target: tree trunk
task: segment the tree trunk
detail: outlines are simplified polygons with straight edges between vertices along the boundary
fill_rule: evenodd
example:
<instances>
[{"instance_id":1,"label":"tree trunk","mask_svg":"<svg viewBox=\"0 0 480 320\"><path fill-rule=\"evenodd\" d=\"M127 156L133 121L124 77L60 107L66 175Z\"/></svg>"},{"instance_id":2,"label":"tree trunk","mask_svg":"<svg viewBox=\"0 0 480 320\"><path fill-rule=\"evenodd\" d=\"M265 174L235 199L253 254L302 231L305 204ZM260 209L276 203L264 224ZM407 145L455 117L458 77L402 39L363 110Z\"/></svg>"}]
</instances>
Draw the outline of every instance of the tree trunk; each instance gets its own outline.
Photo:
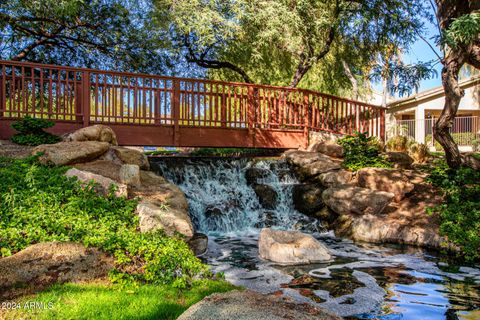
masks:
<instances>
[{"instance_id":1,"label":"tree trunk","mask_svg":"<svg viewBox=\"0 0 480 320\"><path fill-rule=\"evenodd\" d=\"M349 66L346 62L347 61L342 60L342 63L344 70L345 73L352 85L352 95L351 95L353 100L358 100L359 92L358 86L358 82L351 70Z\"/></svg>"},{"instance_id":2,"label":"tree trunk","mask_svg":"<svg viewBox=\"0 0 480 320\"><path fill-rule=\"evenodd\" d=\"M444 65L442 71L442 82L445 94L445 104L441 115L435 125L434 137L441 144L445 151L447 163L450 168L459 168L462 164L462 158L458 147L450 134L450 129L453 125L454 120L457 113L460 101L464 95L464 90L459 87L458 80L458 76L460 69L464 63L461 55L455 52L451 52L444 60Z\"/></svg>"}]
</instances>

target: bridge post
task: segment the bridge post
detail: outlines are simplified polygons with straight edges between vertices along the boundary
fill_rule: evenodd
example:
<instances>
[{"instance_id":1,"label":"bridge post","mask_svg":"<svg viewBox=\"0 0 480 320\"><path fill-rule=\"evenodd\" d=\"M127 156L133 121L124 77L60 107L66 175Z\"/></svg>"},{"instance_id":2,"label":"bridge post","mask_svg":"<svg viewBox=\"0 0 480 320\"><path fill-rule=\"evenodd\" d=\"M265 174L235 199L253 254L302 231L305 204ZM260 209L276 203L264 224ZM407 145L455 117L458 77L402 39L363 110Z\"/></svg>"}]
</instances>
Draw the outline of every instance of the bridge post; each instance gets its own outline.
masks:
<instances>
[{"instance_id":1,"label":"bridge post","mask_svg":"<svg viewBox=\"0 0 480 320\"><path fill-rule=\"evenodd\" d=\"M173 96L172 101L173 103L172 108L174 125L173 138L173 142L174 146L179 146L180 142L179 122L180 114L180 80L174 78L173 83Z\"/></svg>"},{"instance_id":2,"label":"bridge post","mask_svg":"<svg viewBox=\"0 0 480 320\"><path fill-rule=\"evenodd\" d=\"M381 109L383 110L380 110L380 137L383 142L385 142L386 139L385 134L386 129L385 116L385 109Z\"/></svg>"},{"instance_id":3,"label":"bridge post","mask_svg":"<svg viewBox=\"0 0 480 320\"><path fill-rule=\"evenodd\" d=\"M6 74L5 65L2 65L2 75L0 79L0 118L2 118L6 109L6 96L7 92L6 87Z\"/></svg>"},{"instance_id":4,"label":"bridge post","mask_svg":"<svg viewBox=\"0 0 480 320\"><path fill-rule=\"evenodd\" d=\"M88 71L84 71L82 75L82 81L81 100L83 119L83 126L85 127L89 126L90 122L90 74Z\"/></svg>"},{"instance_id":5,"label":"bridge post","mask_svg":"<svg viewBox=\"0 0 480 320\"><path fill-rule=\"evenodd\" d=\"M255 116L256 110L255 95L255 91L253 87L249 85L248 89L247 102L248 100L247 108L248 132L250 144L254 148L256 143L255 138Z\"/></svg>"},{"instance_id":6,"label":"bridge post","mask_svg":"<svg viewBox=\"0 0 480 320\"><path fill-rule=\"evenodd\" d=\"M303 103L305 120L304 118L304 148L307 149L309 144L309 135L311 124L311 113L312 115L310 104L309 94L305 92L304 95L304 101Z\"/></svg>"}]
</instances>

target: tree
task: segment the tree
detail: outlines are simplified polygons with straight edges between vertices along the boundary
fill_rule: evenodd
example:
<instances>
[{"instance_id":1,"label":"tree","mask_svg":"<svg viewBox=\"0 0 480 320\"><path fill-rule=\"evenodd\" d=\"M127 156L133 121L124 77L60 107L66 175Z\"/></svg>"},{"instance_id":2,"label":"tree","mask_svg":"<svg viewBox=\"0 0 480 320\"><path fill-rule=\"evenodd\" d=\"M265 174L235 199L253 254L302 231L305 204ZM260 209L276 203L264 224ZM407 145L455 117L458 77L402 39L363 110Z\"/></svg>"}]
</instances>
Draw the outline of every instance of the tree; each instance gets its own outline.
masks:
<instances>
[{"instance_id":1,"label":"tree","mask_svg":"<svg viewBox=\"0 0 480 320\"><path fill-rule=\"evenodd\" d=\"M161 50L165 47L159 30L153 30L149 22L147 6L139 0L111 0L107 1L91 0L10 0L0 2L0 55L2 59L21 60L46 63L63 64L86 67L117 68L124 70L134 70L162 72L166 70L169 65L168 51Z\"/></svg>"},{"instance_id":2,"label":"tree","mask_svg":"<svg viewBox=\"0 0 480 320\"><path fill-rule=\"evenodd\" d=\"M391 46L406 47L415 39L414 31L422 28L421 14L426 10L423 1L397 0L330 0L326 1L306 0L233 0L219 1L197 0L154 0L157 21L161 22L163 27L168 22L173 46L186 55L187 60L209 69L211 77L250 82L307 87L320 90L324 86L330 86L328 91L340 90L346 85L353 86L352 79L364 77L376 55L383 52Z\"/></svg>"},{"instance_id":3,"label":"tree","mask_svg":"<svg viewBox=\"0 0 480 320\"><path fill-rule=\"evenodd\" d=\"M435 139L441 144L445 151L447 163L452 168L458 168L463 164L472 165L472 158L468 157L462 157L457 146L449 132L457 113L460 101L464 95L464 90L460 88L458 81L459 73L461 69L465 64L469 64L477 69L480 69L480 2L473 0L436 0L436 14L441 34L441 42L444 47L444 56L441 60L443 65L442 74L442 83L445 94L445 104L441 115L435 125Z\"/></svg>"}]
</instances>

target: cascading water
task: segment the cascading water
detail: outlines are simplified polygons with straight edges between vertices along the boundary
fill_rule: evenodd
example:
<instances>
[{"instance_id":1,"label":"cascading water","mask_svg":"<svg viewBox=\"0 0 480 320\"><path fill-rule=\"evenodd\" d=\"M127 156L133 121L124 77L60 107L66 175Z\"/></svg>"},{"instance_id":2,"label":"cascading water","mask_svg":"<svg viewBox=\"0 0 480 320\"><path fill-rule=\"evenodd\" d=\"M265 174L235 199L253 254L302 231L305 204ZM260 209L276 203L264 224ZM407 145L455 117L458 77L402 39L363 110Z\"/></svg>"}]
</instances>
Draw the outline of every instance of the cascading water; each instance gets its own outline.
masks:
<instances>
[{"instance_id":1,"label":"cascading water","mask_svg":"<svg viewBox=\"0 0 480 320\"><path fill-rule=\"evenodd\" d=\"M189 208L191 217L196 229L207 234L216 235L231 233L239 233L265 227L273 227L290 230L300 230L312 232L319 232L322 228L317 221L298 212L293 208L292 191L293 186L299 183L290 172L287 164L283 161L256 161L245 159L226 160L218 159L202 159L200 160L182 160L183 164L172 165L172 161L166 160L153 163L153 168L163 176L178 185L185 193L189 201ZM253 187L248 182L246 176L247 171L253 169L260 173L255 182L256 185L264 186L275 200L271 208L265 208L256 194Z\"/></svg>"},{"instance_id":2,"label":"cascading water","mask_svg":"<svg viewBox=\"0 0 480 320\"><path fill-rule=\"evenodd\" d=\"M319 222L295 211L292 198L292 190L298 182L290 173L288 166L281 160L257 161L242 159L192 159L165 158L151 160L152 169L179 186L185 193L189 202L190 214L197 230L209 235L208 252L202 258L216 272L223 272L227 281L264 293L280 292L302 302L307 302L326 309L339 315L360 319L405 320L410 319L480 319L480 268L451 265L420 249L356 244L349 240L336 238L333 234L324 232ZM258 234L261 227L271 227L311 233L327 246L335 258L333 262L300 266L280 266L258 259ZM266 193L263 198L258 196L259 190ZM255 182L250 181L253 173Z\"/></svg>"}]
</instances>

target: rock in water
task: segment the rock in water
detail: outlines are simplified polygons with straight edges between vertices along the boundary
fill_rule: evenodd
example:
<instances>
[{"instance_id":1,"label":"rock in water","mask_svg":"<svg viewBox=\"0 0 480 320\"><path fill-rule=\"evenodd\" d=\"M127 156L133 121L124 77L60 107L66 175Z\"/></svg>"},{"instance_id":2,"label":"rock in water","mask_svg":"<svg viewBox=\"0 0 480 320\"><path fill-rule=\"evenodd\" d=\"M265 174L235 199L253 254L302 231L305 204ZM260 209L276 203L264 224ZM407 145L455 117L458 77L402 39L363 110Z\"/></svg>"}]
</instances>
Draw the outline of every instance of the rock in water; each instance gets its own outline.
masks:
<instances>
[{"instance_id":1,"label":"rock in water","mask_svg":"<svg viewBox=\"0 0 480 320\"><path fill-rule=\"evenodd\" d=\"M322 199L327 206L334 211L339 214L351 213L362 214L370 213L371 214L380 214L391 201L394 197L393 193L372 190L364 188L345 186L333 187L329 188L322 193Z\"/></svg>"},{"instance_id":2,"label":"rock in water","mask_svg":"<svg viewBox=\"0 0 480 320\"><path fill-rule=\"evenodd\" d=\"M312 236L296 231L289 231L275 230L268 228L261 229L258 245L259 245L259 254L261 258L282 264L306 264L316 262L328 261L331 260L331 256L327 248Z\"/></svg>"},{"instance_id":3,"label":"rock in water","mask_svg":"<svg viewBox=\"0 0 480 320\"><path fill-rule=\"evenodd\" d=\"M120 181L121 182L127 185L138 186L142 185L141 184L140 173L140 169L138 165L126 164L125 164L120 167L119 175Z\"/></svg>"},{"instance_id":4,"label":"rock in water","mask_svg":"<svg viewBox=\"0 0 480 320\"><path fill-rule=\"evenodd\" d=\"M38 153L44 153L39 158L40 163L45 164L51 164L59 166L80 163L88 162L97 158L102 155L108 150L109 146L108 142L86 141L82 142L61 142L54 144L40 145L32 150L32 155L36 155Z\"/></svg>"},{"instance_id":5,"label":"rock in water","mask_svg":"<svg viewBox=\"0 0 480 320\"><path fill-rule=\"evenodd\" d=\"M267 177L268 173L268 171L264 169L252 167L250 168L248 168L245 172L245 177L247 181L247 184L250 185L257 184L259 179L261 179Z\"/></svg>"},{"instance_id":6,"label":"rock in water","mask_svg":"<svg viewBox=\"0 0 480 320\"><path fill-rule=\"evenodd\" d=\"M73 141L93 141L106 142L113 145L118 145L116 135L113 130L109 127L104 125L97 124L89 127L82 128L71 133L64 135L63 140L68 142Z\"/></svg>"},{"instance_id":7,"label":"rock in water","mask_svg":"<svg viewBox=\"0 0 480 320\"><path fill-rule=\"evenodd\" d=\"M313 214L323 208L324 204L321 196L324 189L319 187L315 185L307 184L302 184L294 186L292 193L294 206L296 210L302 213L309 215Z\"/></svg>"},{"instance_id":8,"label":"rock in water","mask_svg":"<svg viewBox=\"0 0 480 320\"><path fill-rule=\"evenodd\" d=\"M404 198L406 193L413 192L414 186L404 174L400 170L381 168L365 168L357 171L358 186L365 188L393 193L395 201L398 202Z\"/></svg>"},{"instance_id":9,"label":"rock in water","mask_svg":"<svg viewBox=\"0 0 480 320\"><path fill-rule=\"evenodd\" d=\"M246 290L244 291L233 291L225 293L218 293L210 295L191 307L180 316L177 320L283 320L288 319L309 320L339 320L342 319L323 310L306 303L299 303L284 297L279 297L272 295L263 295L253 291Z\"/></svg>"},{"instance_id":10,"label":"rock in water","mask_svg":"<svg viewBox=\"0 0 480 320\"><path fill-rule=\"evenodd\" d=\"M65 174L65 176L70 177L76 177L77 179L87 185L90 181L94 181L97 185L95 186L95 190L100 194L105 196L109 194L112 184L116 190L114 194L118 197L128 197L127 186L124 184L122 184L101 175L86 171L79 170L75 168L70 168Z\"/></svg>"},{"instance_id":11,"label":"rock in water","mask_svg":"<svg viewBox=\"0 0 480 320\"><path fill-rule=\"evenodd\" d=\"M259 201L263 208L268 209L275 209L276 206L278 201L278 196L275 190L270 186L262 184L258 184L253 187L256 194L259 199Z\"/></svg>"},{"instance_id":12,"label":"rock in water","mask_svg":"<svg viewBox=\"0 0 480 320\"><path fill-rule=\"evenodd\" d=\"M200 256L207 252L208 244L208 236L202 233L195 233L191 239L187 243L196 256Z\"/></svg>"}]
</instances>

